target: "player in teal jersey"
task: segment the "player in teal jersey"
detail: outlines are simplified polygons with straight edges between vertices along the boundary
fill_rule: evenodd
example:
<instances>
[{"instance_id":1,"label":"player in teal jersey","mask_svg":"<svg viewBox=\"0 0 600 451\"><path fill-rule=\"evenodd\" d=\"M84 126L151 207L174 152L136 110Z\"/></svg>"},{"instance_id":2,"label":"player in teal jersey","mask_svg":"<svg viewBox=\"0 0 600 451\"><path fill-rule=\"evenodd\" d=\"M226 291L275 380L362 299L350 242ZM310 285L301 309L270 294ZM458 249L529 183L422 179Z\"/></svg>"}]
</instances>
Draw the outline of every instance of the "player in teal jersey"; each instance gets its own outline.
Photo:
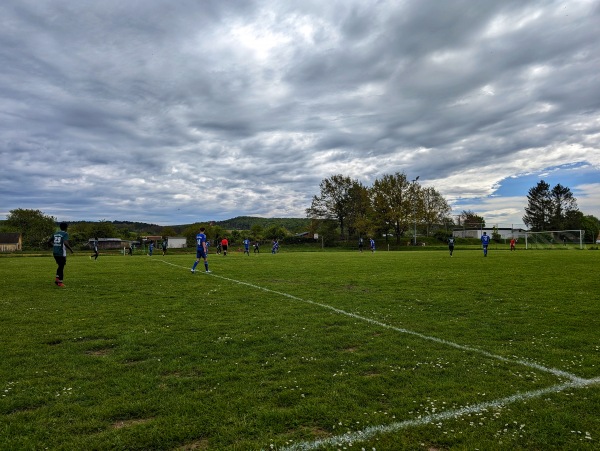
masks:
<instances>
[{"instance_id":1,"label":"player in teal jersey","mask_svg":"<svg viewBox=\"0 0 600 451\"><path fill-rule=\"evenodd\" d=\"M53 256L58 266L56 273L55 284L60 287L65 287L63 282L64 274L64 267L66 266L67 248L73 255L73 251L68 240L69 236L67 232L68 226L67 222L61 222L59 226L60 230L53 234L48 243L53 246Z\"/></svg>"}]
</instances>

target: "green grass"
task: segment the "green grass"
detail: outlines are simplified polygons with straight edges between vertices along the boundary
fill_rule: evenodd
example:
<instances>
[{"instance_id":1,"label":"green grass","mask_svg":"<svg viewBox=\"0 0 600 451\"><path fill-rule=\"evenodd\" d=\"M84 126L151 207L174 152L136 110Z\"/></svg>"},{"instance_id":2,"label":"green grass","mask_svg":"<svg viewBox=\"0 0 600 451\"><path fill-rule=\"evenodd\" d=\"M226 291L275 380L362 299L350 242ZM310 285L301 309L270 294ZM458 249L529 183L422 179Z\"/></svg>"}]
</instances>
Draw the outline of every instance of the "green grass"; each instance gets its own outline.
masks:
<instances>
[{"instance_id":1,"label":"green grass","mask_svg":"<svg viewBox=\"0 0 600 451\"><path fill-rule=\"evenodd\" d=\"M457 250L451 259L445 251L413 252L286 252L245 256L238 253L209 257L211 275L189 273L193 255L105 256L91 262L87 253L68 257L64 290L52 284L55 264L51 257L0 258L0 278L3 287L0 299L0 449L189 450L331 449L404 450L477 449L598 449L600 438L600 253L593 251L510 251L492 249L486 259L479 250ZM351 443L336 439L353 436Z\"/></svg>"}]
</instances>

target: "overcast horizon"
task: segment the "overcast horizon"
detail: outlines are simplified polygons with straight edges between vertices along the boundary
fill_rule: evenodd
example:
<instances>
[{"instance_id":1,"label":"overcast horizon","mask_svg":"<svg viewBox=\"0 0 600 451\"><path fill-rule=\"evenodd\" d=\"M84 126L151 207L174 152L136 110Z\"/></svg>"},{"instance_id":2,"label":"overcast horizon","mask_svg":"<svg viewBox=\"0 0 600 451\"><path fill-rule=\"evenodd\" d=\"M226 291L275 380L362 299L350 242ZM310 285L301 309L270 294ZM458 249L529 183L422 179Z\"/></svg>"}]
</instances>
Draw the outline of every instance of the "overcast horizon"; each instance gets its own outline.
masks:
<instances>
[{"instance_id":1,"label":"overcast horizon","mask_svg":"<svg viewBox=\"0 0 600 451\"><path fill-rule=\"evenodd\" d=\"M62 0L4 0L0 5L0 219L16 208L38 209L60 220L130 221L164 225L178 225L244 216L302 218L323 179L339 173L369 186L384 174L401 173L439 191L451 204L454 216L467 209L483 217L489 226L521 227L528 190L541 181L570 187L583 214L600 216L600 0L548 1L300 1L129 1L77 2Z\"/></svg>"}]
</instances>

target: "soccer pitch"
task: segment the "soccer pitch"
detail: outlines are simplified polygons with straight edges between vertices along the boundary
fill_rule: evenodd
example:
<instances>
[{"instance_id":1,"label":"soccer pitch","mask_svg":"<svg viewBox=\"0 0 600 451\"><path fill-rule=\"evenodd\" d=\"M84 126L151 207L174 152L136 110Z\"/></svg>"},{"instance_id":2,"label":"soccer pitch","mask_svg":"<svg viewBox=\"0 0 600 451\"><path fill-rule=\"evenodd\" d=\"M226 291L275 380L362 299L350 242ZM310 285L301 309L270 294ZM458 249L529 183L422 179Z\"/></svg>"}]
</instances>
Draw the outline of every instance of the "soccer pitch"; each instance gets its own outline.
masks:
<instances>
[{"instance_id":1,"label":"soccer pitch","mask_svg":"<svg viewBox=\"0 0 600 451\"><path fill-rule=\"evenodd\" d=\"M64 290L52 284L55 264L51 257L0 257L2 358L0 362L0 449L280 450L339 449L391 450L486 449L598 449L600 437L600 254L596 251L517 251L491 250L485 259L481 251L456 249L451 259L446 251L402 252L290 252L209 256L211 274L190 273L194 255L105 256L90 261L87 253L68 257Z\"/></svg>"}]
</instances>

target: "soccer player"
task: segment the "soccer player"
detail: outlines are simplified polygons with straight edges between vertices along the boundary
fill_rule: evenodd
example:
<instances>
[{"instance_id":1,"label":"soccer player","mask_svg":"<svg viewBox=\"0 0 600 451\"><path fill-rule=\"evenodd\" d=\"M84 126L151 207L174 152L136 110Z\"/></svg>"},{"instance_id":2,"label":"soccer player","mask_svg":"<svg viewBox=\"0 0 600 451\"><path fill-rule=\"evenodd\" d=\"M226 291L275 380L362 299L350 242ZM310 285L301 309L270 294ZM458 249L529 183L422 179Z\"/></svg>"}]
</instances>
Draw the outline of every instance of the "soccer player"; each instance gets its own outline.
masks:
<instances>
[{"instance_id":1,"label":"soccer player","mask_svg":"<svg viewBox=\"0 0 600 451\"><path fill-rule=\"evenodd\" d=\"M363 239L364 238L360 237L358 243L359 252L362 253L363 251Z\"/></svg>"},{"instance_id":2,"label":"soccer player","mask_svg":"<svg viewBox=\"0 0 600 451\"><path fill-rule=\"evenodd\" d=\"M452 257L454 248L455 241L454 237L450 237L448 240L448 244L450 256Z\"/></svg>"},{"instance_id":3,"label":"soccer player","mask_svg":"<svg viewBox=\"0 0 600 451\"><path fill-rule=\"evenodd\" d=\"M53 256L58 266L56 273L55 284L59 287L64 288L65 286L63 282L64 274L64 270L67 260L67 248L73 255L73 250L68 242L69 236L67 232L68 226L67 222L61 222L59 226L61 229L52 235L48 242L53 245Z\"/></svg>"},{"instance_id":4,"label":"soccer player","mask_svg":"<svg viewBox=\"0 0 600 451\"><path fill-rule=\"evenodd\" d=\"M484 257L487 257L488 247L488 246L490 242L490 238L485 231L484 233L483 231L483 235L481 236L481 240L483 248Z\"/></svg>"},{"instance_id":5,"label":"soccer player","mask_svg":"<svg viewBox=\"0 0 600 451\"><path fill-rule=\"evenodd\" d=\"M150 241L149 248L149 254L147 255L152 256L154 247L154 242L152 241Z\"/></svg>"},{"instance_id":6,"label":"soccer player","mask_svg":"<svg viewBox=\"0 0 600 451\"><path fill-rule=\"evenodd\" d=\"M254 245L254 248L253 253L260 253L259 247L259 243L257 240Z\"/></svg>"},{"instance_id":7,"label":"soccer player","mask_svg":"<svg viewBox=\"0 0 600 451\"><path fill-rule=\"evenodd\" d=\"M516 250L516 240L513 236L510 241L510 250L512 251Z\"/></svg>"},{"instance_id":8,"label":"soccer player","mask_svg":"<svg viewBox=\"0 0 600 451\"><path fill-rule=\"evenodd\" d=\"M249 257L249 251L250 241L247 237L243 242L244 246L244 253L248 255Z\"/></svg>"},{"instance_id":9,"label":"soccer player","mask_svg":"<svg viewBox=\"0 0 600 451\"><path fill-rule=\"evenodd\" d=\"M207 253L206 241L205 228L201 227L199 232L196 236L197 250L196 256L196 260L191 270L191 273L195 273L195 270L201 258L204 260L205 272L210 273L208 268Z\"/></svg>"},{"instance_id":10,"label":"soccer player","mask_svg":"<svg viewBox=\"0 0 600 451\"><path fill-rule=\"evenodd\" d=\"M95 237L93 243L92 242L93 250L94 254L90 256L90 260L93 256L96 261L99 255L98 248L98 239L99 238Z\"/></svg>"},{"instance_id":11,"label":"soccer player","mask_svg":"<svg viewBox=\"0 0 600 451\"><path fill-rule=\"evenodd\" d=\"M375 240L373 238L369 238L371 252L374 253L375 251Z\"/></svg>"},{"instance_id":12,"label":"soccer player","mask_svg":"<svg viewBox=\"0 0 600 451\"><path fill-rule=\"evenodd\" d=\"M228 245L228 241L226 237L224 237L221 241L221 246L223 253L224 257L225 256L227 255Z\"/></svg>"},{"instance_id":13,"label":"soccer player","mask_svg":"<svg viewBox=\"0 0 600 451\"><path fill-rule=\"evenodd\" d=\"M162 255L165 256L167 251L168 243L167 238L165 237L162 242Z\"/></svg>"}]
</instances>

